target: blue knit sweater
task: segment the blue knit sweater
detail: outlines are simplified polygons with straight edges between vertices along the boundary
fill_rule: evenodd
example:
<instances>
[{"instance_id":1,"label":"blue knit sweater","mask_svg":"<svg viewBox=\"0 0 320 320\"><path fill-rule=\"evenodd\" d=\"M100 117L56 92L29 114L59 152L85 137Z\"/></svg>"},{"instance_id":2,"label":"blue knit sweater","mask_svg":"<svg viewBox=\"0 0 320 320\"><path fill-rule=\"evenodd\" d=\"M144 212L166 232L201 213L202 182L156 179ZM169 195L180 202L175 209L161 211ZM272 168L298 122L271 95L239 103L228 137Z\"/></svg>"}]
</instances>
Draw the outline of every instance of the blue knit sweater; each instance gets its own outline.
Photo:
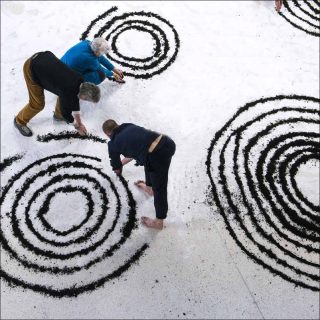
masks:
<instances>
[{"instance_id":1,"label":"blue knit sweater","mask_svg":"<svg viewBox=\"0 0 320 320\"><path fill-rule=\"evenodd\" d=\"M115 67L103 56L97 57L93 52L90 46L90 41L84 40L77 44L71 48L65 53L61 59L65 64L75 71L81 74L86 82L90 82L98 85L101 81L99 76L98 71L103 71L107 77L112 77L112 71Z\"/></svg>"}]
</instances>

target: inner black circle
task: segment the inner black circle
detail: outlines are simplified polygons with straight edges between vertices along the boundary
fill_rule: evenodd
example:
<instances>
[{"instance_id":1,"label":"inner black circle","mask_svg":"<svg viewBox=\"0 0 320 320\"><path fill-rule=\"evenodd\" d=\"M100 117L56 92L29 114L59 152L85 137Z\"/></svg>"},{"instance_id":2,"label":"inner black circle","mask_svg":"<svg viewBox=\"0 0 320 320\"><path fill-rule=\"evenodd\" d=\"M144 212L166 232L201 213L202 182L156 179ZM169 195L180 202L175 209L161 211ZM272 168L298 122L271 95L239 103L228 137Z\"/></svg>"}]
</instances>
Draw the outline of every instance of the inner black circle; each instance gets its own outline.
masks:
<instances>
[{"instance_id":1,"label":"inner black circle","mask_svg":"<svg viewBox=\"0 0 320 320\"><path fill-rule=\"evenodd\" d=\"M106 217L108 206L108 199L106 195L105 190L97 180L92 178L87 174L77 175L73 175L65 174L63 175L58 175L49 180L46 184L34 192L33 196L30 199L25 210L26 224L32 233L41 241L55 246L62 247L68 246L74 243L81 243L88 240L99 228L102 223ZM77 181L83 180L91 183L94 185L94 189L99 193L101 197L103 202L103 206L101 208L101 214L94 225L92 227L87 229L85 234L78 238L65 242L61 242L47 239L40 234L34 227L29 214L30 208L33 202L39 197L41 193L45 191L48 187L67 179ZM43 223L44 227L47 227L48 231L52 231L58 235L66 235L71 232L55 232L52 228L42 216L49 210L50 193L49 195L40 209L38 213L39 217ZM92 200L91 193L86 189L83 190L87 196L87 200L89 201L89 210L86 219L82 222L80 226L74 227L72 232L76 230L82 226L93 214L94 204ZM32 178L32 182L36 180L38 176ZM63 165L56 168L64 168Z\"/></svg>"},{"instance_id":2,"label":"inner black circle","mask_svg":"<svg viewBox=\"0 0 320 320\"><path fill-rule=\"evenodd\" d=\"M82 187L65 186L63 187L57 188L48 194L44 202L38 211L37 215L40 220L45 228L49 231L57 235L64 236L69 234L81 228L90 218L93 214L93 209L94 205L91 194L88 190ZM61 231L54 228L52 226L47 220L45 216L48 212L50 208L51 201L58 193L67 194L77 192L77 191L82 193L86 200L86 217L77 225L64 231Z\"/></svg>"},{"instance_id":3,"label":"inner black circle","mask_svg":"<svg viewBox=\"0 0 320 320\"><path fill-rule=\"evenodd\" d=\"M125 61L119 60L113 56L107 53L107 57L112 60L125 67L133 68L131 70L142 70L142 71L151 69L155 67L162 61L166 59L169 49L169 43L167 39L166 35L163 30L156 25L145 21L142 22L138 20L129 20L131 21L126 21L117 27L113 30L109 31L106 40L111 40L111 47L114 53L120 57L121 57L117 48L115 39L126 30L128 30L140 28L144 31L149 33L156 42L156 46L154 49L154 53L152 57L146 61L141 62L151 62L149 63L145 63L142 65L137 65L131 62L139 62L141 61L136 61L134 57L126 57ZM150 26L150 29L146 28ZM115 34L113 37L113 32Z\"/></svg>"},{"instance_id":4,"label":"inner black circle","mask_svg":"<svg viewBox=\"0 0 320 320\"><path fill-rule=\"evenodd\" d=\"M111 47L114 53L121 58L127 61L140 62L148 62L154 58L160 55L161 44L159 39L158 38L155 34L155 33L148 29L144 26L135 25L133 26L129 26L123 29L115 35L114 35L111 43ZM145 32L151 35L152 38L155 44L155 45L152 50L153 50L153 54L151 56L143 58L131 57L126 56L122 54L118 51L117 40L118 42L118 37L126 31L128 31L129 30L136 30L141 32Z\"/></svg>"},{"instance_id":5,"label":"inner black circle","mask_svg":"<svg viewBox=\"0 0 320 320\"><path fill-rule=\"evenodd\" d=\"M310 160L319 160L320 158L320 148L318 147L314 152L309 155L302 157L295 162L290 169L290 179L292 187L298 199L302 202L313 211L318 212L320 212L320 204L316 205L313 203L304 195L302 193L298 187L295 177L298 171L300 166ZM320 224L320 215L318 216L313 216L313 218L316 222Z\"/></svg>"},{"instance_id":6,"label":"inner black circle","mask_svg":"<svg viewBox=\"0 0 320 320\"><path fill-rule=\"evenodd\" d=\"M129 76L138 79L148 79L163 72L175 61L180 46L180 42L178 34L174 27L169 21L154 13L144 11L127 13L116 15L117 7L112 7L92 21L85 32L81 36L80 40L84 40L88 37L90 32L99 21L106 20L103 25L91 38L102 37L110 41L112 51L106 55L111 61L117 63L119 66L124 68L123 72L125 76ZM117 40L120 34L130 29L149 33L153 39L155 43L153 55L145 58L130 57L121 53L117 47ZM170 31L170 37L166 32ZM162 24L165 28L161 28Z\"/></svg>"}]
</instances>

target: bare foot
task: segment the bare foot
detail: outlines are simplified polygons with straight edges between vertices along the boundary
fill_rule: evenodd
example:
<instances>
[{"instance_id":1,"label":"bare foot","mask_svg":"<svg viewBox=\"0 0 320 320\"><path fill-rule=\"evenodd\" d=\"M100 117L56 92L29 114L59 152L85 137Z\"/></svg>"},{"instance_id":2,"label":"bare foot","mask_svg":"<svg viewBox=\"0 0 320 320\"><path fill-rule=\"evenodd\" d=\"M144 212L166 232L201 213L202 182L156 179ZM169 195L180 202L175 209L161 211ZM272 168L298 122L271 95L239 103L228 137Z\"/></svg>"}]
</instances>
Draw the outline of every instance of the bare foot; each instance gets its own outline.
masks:
<instances>
[{"instance_id":1,"label":"bare foot","mask_svg":"<svg viewBox=\"0 0 320 320\"><path fill-rule=\"evenodd\" d=\"M147 227L149 228L153 228L158 230L162 230L163 228L163 220L159 219L153 219L143 216L141 219L141 223Z\"/></svg>"},{"instance_id":2,"label":"bare foot","mask_svg":"<svg viewBox=\"0 0 320 320\"><path fill-rule=\"evenodd\" d=\"M141 180L139 180L134 183L137 187L141 189L150 196L153 196L154 194L152 188L153 187L147 186L145 182Z\"/></svg>"}]
</instances>

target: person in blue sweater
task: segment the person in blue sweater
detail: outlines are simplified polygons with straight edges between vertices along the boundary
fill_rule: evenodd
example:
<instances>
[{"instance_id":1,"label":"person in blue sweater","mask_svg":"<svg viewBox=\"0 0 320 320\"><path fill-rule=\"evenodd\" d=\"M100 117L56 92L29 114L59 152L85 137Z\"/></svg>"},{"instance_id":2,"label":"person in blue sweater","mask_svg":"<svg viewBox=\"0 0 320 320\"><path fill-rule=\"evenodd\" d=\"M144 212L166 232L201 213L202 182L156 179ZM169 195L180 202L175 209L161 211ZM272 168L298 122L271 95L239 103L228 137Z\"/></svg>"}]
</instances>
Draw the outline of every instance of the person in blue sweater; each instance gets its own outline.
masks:
<instances>
[{"instance_id":1,"label":"person in blue sweater","mask_svg":"<svg viewBox=\"0 0 320 320\"><path fill-rule=\"evenodd\" d=\"M105 54L110 50L108 43L104 38L99 37L93 39L93 41L84 40L80 42L71 48L62 56L61 61L63 62L73 70L81 74L86 82L90 82L97 85L104 81L106 77L113 78L118 82L123 82L123 72L119 69L115 68L110 61L103 56Z\"/></svg>"},{"instance_id":2,"label":"person in blue sweater","mask_svg":"<svg viewBox=\"0 0 320 320\"><path fill-rule=\"evenodd\" d=\"M145 172L145 181L139 180L134 184L151 196L154 196L154 203L156 214L156 219L152 219L144 216L141 219L141 223L150 228L163 229L163 224L164 220L167 216L168 206L167 196L168 174L172 156L174 155L176 147L174 142L170 137L144 128L131 123L125 123L118 125L114 120L110 119L103 123L102 128L104 132L110 139L108 146L109 157L113 170L118 176L122 175L122 167L133 159L136 159L136 165L144 166ZM120 154L125 157L121 161Z\"/></svg>"}]
</instances>

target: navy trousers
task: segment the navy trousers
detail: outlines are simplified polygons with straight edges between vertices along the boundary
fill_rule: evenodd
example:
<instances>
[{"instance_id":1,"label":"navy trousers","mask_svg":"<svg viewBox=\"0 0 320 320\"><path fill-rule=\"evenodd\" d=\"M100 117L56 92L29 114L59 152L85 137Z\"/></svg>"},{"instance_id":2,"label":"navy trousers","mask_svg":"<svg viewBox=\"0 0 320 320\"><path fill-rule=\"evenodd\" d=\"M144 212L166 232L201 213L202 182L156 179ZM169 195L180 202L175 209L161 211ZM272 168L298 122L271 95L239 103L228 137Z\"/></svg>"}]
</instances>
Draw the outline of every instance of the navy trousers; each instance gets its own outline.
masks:
<instances>
[{"instance_id":1,"label":"navy trousers","mask_svg":"<svg viewBox=\"0 0 320 320\"><path fill-rule=\"evenodd\" d=\"M148 153L146 164L144 167L145 169L145 175L146 185L152 187L154 194L154 203L156 214L157 219L164 219L167 217L168 205L167 196L168 174L172 156L174 155L176 147L174 141L169 137L163 136L157 146L152 153Z\"/></svg>"}]
</instances>

